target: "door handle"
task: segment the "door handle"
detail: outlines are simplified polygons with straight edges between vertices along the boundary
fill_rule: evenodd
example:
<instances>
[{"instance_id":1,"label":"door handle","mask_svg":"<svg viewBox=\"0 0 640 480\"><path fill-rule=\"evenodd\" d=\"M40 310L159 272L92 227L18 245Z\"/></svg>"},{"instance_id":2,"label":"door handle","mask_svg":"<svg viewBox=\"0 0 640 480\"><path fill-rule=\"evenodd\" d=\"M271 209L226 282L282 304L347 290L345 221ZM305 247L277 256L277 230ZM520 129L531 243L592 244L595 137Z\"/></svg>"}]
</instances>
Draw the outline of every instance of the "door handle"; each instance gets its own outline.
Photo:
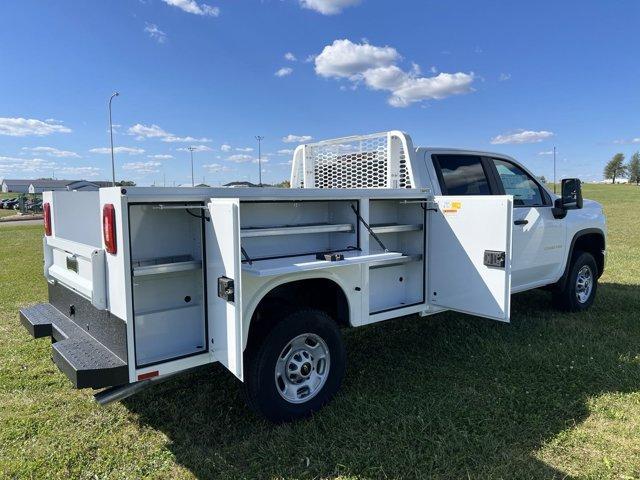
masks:
<instances>
[{"instance_id":1,"label":"door handle","mask_svg":"<svg viewBox=\"0 0 640 480\"><path fill-rule=\"evenodd\" d=\"M516 225L524 225L528 224L528 220L515 220L514 223Z\"/></svg>"}]
</instances>

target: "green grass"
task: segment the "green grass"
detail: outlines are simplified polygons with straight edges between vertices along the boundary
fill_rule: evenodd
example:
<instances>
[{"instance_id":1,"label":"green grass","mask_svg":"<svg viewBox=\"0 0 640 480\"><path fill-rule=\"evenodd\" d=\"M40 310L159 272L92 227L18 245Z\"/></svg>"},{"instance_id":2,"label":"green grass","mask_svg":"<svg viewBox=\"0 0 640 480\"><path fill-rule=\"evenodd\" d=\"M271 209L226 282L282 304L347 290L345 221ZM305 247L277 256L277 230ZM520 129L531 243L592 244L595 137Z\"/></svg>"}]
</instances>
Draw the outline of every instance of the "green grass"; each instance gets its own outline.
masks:
<instances>
[{"instance_id":1,"label":"green grass","mask_svg":"<svg viewBox=\"0 0 640 480\"><path fill-rule=\"evenodd\" d=\"M219 365L176 379L107 408L94 405L90 391L75 391L51 362L49 341L31 339L18 323L18 308L47 298L41 270L41 227L3 227L0 232L0 473L6 477L107 478L467 478L640 478L640 237L638 233L640 189L632 186L585 186L585 196L604 202L609 224L608 262L593 309L583 314L560 314L551 308L549 294L538 290L514 296L511 325L450 313L424 318L408 317L345 332L349 363L342 391L332 403L310 420L276 427L251 414L244 405L239 383Z\"/></svg>"}]
</instances>

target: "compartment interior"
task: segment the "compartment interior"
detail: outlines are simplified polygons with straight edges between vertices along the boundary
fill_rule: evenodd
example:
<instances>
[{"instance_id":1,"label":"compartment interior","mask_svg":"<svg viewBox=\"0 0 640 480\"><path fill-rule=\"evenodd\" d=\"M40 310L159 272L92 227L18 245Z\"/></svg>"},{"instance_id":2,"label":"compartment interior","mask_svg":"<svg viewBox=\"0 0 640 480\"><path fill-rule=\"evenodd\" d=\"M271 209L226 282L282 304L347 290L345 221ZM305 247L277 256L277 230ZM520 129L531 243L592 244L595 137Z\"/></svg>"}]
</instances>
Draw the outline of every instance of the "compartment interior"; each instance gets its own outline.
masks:
<instances>
[{"instance_id":1,"label":"compartment interior","mask_svg":"<svg viewBox=\"0 0 640 480\"><path fill-rule=\"evenodd\" d=\"M425 225L426 213L423 203L406 200L386 200L371 200L369 204L369 222L372 230L388 251L399 252L403 254L402 258L373 263L369 267L369 309L371 314L417 304L424 302L424 283ZM371 253L385 252L383 248L371 235L369 241L369 249Z\"/></svg>"},{"instance_id":2,"label":"compartment interior","mask_svg":"<svg viewBox=\"0 0 640 480\"><path fill-rule=\"evenodd\" d=\"M309 255L314 255L319 252L342 252L359 249L357 218L350 206L358 207L358 201L331 201L242 202L240 211L241 233L241 242L245 255L245 264L249 258L253 261Z\"/></svg>"},{"instance_id":3,"label":"compartment interior","mask_svg":"<svg viewBox=\"0 0 640 480\"><path fill-rule=\"evenodd\" d=\"M207 351L205 306L206 302L203 271L203 232L202 203L187 204L151 204L133 204L129 208L135 339L136 361L138 367Z\"/></svg>"}]
</instances>

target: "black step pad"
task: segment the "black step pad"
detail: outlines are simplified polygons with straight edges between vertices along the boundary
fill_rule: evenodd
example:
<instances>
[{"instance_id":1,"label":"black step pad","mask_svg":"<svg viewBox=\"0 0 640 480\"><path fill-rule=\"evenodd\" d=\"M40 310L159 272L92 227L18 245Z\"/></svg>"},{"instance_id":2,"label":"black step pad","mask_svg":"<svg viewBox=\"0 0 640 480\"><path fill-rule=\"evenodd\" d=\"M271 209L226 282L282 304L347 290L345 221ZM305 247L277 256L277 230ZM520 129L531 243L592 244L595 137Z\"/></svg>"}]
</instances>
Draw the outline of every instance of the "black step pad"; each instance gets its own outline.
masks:
<instances>
[{"instance_id":1,"label":"black step pad","mask_svg":"<svg viewBox=\"0 0 640 480\"><path fill-rule=\"evenodd\" d=\"M34 338L49 336L53 337L52 354L53 361L58 367L74 384L78 388L100 388L128 383L128 369L126 363L49 303L43 303L19 310L21 321Z\"/></svg>"}]
</instances>

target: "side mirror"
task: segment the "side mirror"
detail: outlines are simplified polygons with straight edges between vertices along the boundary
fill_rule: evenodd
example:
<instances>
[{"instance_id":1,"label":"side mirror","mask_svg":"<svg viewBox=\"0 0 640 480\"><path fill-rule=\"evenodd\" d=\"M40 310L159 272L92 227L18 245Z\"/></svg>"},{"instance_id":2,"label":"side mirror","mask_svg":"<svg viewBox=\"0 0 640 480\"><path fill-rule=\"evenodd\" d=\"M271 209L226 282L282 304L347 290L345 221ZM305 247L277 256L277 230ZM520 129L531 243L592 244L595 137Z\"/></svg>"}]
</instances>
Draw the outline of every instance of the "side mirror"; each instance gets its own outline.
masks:
<instances>
[{"instance_id":1,"label":"side mirror","mask_svg":"<svg viewBox=\"0 0 640 480\"><path fill-rule=\"evenodd\" d=\"M566 210L583 208L583 200L581 188L581 181L576 178L571 178L569 179L563 179L561 185L561 194L562 208Z\"/></svg>"},{"instance_id":2,"label":"side mirror","mask_svg":"<svg viewBox=\"0 0 640 480\"><path fill-rule=\"evenodd\" d=\"M565 218L567 210L578 209L583 208L583 200L581 188L581 181L576 178L571 178L569 179L563 179L561 183L561 198L556 199L554 203L553 214L555 218Z\"/></svg>"}]
</instances>

